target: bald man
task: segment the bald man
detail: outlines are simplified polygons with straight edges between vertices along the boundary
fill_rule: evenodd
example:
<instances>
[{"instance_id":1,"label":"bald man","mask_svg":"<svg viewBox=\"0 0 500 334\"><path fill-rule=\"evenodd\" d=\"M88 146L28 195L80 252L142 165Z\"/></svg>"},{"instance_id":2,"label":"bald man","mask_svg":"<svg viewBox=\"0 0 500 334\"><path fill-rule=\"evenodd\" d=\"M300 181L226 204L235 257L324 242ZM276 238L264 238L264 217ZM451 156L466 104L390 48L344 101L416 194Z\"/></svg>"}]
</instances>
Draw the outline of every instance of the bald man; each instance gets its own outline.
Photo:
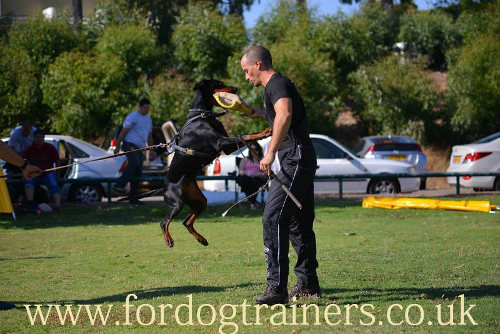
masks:
<instances>
[{"instance_id":1,"label":"bald man","mask_svg":"<svg viewBox=\"0 0 500 334\"><path fill-rule=\"evenodd\" d=\"M317 164L315 151L309 136L308 123L303 101L292 81L273 69L271 52L262 46L253 46L246 51L241 60L241 64L246 80L256 86L264 86L263 101L263 109L253 108L254 112L249 117L267 119L272 129L272 136L267 153L260 162L260 169L267 174L271 174L271 167L277 152L281 168L278 176L303 205L302 211L297 207L277 182L272 182L263 215L263 231L267 270L267 285L265 291L255 300L259 304L282 304L294 297L320 298L321 292L316 271L318 264L316 257L316 242L313 230L314 210L314 187L313 183ZM289 248L289 239L296 252L298 258L294 269L297 279L297 283L289 294L287 289L289 266L288 254Z\"/></svg>"}]
</instances>

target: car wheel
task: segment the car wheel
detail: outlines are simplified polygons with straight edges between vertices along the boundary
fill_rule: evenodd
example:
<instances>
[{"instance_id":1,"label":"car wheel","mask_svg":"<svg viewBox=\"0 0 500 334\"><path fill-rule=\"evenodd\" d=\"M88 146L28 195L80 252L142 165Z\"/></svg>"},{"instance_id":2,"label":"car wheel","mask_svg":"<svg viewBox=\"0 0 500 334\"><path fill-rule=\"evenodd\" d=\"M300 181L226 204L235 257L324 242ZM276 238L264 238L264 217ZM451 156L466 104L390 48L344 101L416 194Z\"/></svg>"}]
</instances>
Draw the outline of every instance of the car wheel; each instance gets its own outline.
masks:
<instances>
[{"instance_id":1,"label":"car wheel","mask_svg":"<svg viewBox=\"0 0 500 334\"><path fill-rule=\"evenodd\" d=\"M70 187L68 198L71 201L84 203L93 202L101 202L103 196L103 192L101 186L97 184L75 184Z\"/></svg>"},{"instance_id":2,"label":"car wheel","mask_svg":"<svg viewBox=\"0 0 500 334\"><path fill-rule=\"evenodd\" d=\"M496 177L494 184L494 186L493 190L496 191L500 191L500 177Z\"/></svg>"},{"instance_id":3,"label":"car wheel","mask_svg":"<svg viewBox=\"0 0 500 334\"><path fill-rule=\"evenodd\" d=\"M399 191L399 185L397 181L390 179L375 179L370 182L370 184L368 188L368 193L373 194L391 194L398 193Z\"/></svg>"}]
</instances>

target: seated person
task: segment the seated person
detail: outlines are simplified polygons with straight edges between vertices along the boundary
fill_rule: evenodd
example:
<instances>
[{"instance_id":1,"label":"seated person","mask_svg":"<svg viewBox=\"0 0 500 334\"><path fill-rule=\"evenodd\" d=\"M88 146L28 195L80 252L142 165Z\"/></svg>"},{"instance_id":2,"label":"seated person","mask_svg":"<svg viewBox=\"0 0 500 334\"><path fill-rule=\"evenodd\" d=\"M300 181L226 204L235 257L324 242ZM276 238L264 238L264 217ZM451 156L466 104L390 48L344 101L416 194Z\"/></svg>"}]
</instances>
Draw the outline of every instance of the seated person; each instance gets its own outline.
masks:
<instances>
[{"instance_id":1,"label":"seated person","mask_svg":"<svg viewBox=\"0 0 500 334\"><path fill-rule=\"evenodd\" d=\"M243 192L248 196L258 191L259 187L265 184L267 180L267 176L260 170L259 163L263 156L262 147L257 142L249 144L253 150L248 150L249 153L248 158L244 158L240 161L239 168L239 174L236 179L236 181L240 186ZM256 194L248 199L250 203L250 209L255 210L258 206L256 199ZM258 155L254 154L253 151L255 151Z\"/></svg>"},{"instance_id":2,"label":"seated person","mask_svg":"<svg viewBox=\"0 0 500 334\"><path fill-rule=\"evenodd\" d=\"M59 165L59 156L57 150L53 145L44 142L45 135L42 130L35 130L33 144L24 151L23 157L29 161L33 165L38 167L43 170L52 168ZM25 182L25 191L29 208L33 207L37 204L34 200L34 192L35 186L39 183L46 185L55 202L55 210L59 210L61 203L61 199L60 190L57 183L56 173L50 172L41 175L30 180L28 178Z\"/></svg>"}]
</instances>

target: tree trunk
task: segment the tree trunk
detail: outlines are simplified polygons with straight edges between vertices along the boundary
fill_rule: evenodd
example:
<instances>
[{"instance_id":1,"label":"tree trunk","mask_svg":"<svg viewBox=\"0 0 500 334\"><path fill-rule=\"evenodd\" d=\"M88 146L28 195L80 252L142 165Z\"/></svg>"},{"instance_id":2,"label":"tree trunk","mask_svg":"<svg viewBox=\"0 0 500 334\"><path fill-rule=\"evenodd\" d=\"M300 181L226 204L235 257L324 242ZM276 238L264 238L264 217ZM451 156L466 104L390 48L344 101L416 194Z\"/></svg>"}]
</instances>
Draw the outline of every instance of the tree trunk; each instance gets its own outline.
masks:
<instances>
[{"instance_id":1,"label":"tree trunk","mask_svg":"<svg viewBox=\"0 0 500 334\"><path fill-rule=\"evenodd\" d=\"M83 16L82 5L82 0L72 0L73 14L74 25L77 26L81 21Z\"/></svg>"}]
</instances>

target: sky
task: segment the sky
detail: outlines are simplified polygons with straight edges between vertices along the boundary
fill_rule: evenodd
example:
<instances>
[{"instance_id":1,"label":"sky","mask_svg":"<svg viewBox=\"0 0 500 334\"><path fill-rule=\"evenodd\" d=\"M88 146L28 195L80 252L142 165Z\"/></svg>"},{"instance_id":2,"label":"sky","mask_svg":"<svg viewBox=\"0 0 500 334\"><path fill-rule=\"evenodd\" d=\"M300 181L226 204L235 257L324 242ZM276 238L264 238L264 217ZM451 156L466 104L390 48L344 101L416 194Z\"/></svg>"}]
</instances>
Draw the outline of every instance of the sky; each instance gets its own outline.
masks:
<instances>
[{"instance_id":1,"label":"sky","mask_svg":"<svg viewBox=\"0 0 500 334\"><path fill-rule=\"evenodd\" d=\"M339 10L349 15L359 9L359 4L347 5L349 4L343 4L338 0L308 0L307 3L309 8L316 7L319 15L324 15L335 14ZM277 1L275 0L255 0L250 9L244 12L245 27L250 28L254 27L257 20L262 14L268 11L272 7L276 5ZM419 10L432 8L430 0L416 0L415 2Z\"/></svg>"}]
</instances>

